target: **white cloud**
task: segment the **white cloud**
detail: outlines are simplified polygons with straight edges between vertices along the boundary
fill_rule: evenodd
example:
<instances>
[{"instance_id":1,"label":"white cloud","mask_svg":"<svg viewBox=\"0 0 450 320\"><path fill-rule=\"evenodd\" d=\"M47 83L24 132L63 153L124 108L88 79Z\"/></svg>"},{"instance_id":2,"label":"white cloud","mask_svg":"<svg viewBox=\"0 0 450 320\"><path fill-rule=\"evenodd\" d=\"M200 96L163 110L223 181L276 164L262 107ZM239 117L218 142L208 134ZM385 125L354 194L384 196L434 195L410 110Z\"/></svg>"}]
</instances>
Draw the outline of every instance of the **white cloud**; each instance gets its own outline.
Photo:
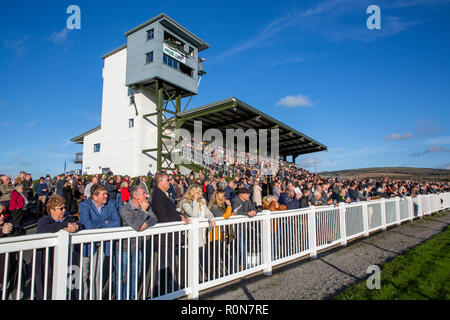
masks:
<instances>
[{"instance_id":1,"label":"white cloud","mask_svg":"<svg viewBox=\"0 0 450 320\"><path fill-rule=\"evenodd\" d=\"M13 49L16 51L17 57L21 58L20 57L25 53L26 49L24 45L25 42L28 38L28 34L21 39L15 40L14 41L6 40L4 42L4 47L7 48Z\"/></svg>"},{"instance_id":2,"label":"white cloud","mask_svg":"<svg viewBox=\"0 0 450 320\"><path fill-rule=\"evenodd\" d=\"M299 94L295 96L290 95L283 98L279 100L279 102L275 105L279 105L284 106L289 108L300 107L309 107L313 106L313 104L306 95Z\"/></svg>"},{"instance_id":3,"label":"white cloud","mask_svg":"<svg viewBox=\"0 0 450 320\"><path fill-rule=\"evenodd\" d=\"M450 136L443 136L441 137L431 138L426 141L425 144L430 145L449 145L450 143Z\"/></svg>"},{"instance_id":4,"label":"white cloud","mask_svg":"<svg viewBox=\"0 0 450 320\"><path fill-rule=\"evenodd\" d=\"M58 32L53 32L47 39L57 44L63 43L66 39L69 31L66 27L62 31Z\"/></svg>"},{"instance_id":5,"label":"white cloud","mask_svg":"<svg viewBox=\"0 0 450 320\"><path fill-rule=\"evenodd\" d=\"M386 142L387 141L398 140L404 140L412 138L413 136L411 132L409 132L405 134L400 134L394 133L385 137Z\"/></svg>"},{"instance_id":6,"label":"white cloud","mask_svg":"<svg viewBox=\"0 0 450 320\"><path fill-rule=\"evenodd\" d=\"M10 122L0 122L0 128L3 127L9 126L10 124Z\"/></svg>"}]
</instances>

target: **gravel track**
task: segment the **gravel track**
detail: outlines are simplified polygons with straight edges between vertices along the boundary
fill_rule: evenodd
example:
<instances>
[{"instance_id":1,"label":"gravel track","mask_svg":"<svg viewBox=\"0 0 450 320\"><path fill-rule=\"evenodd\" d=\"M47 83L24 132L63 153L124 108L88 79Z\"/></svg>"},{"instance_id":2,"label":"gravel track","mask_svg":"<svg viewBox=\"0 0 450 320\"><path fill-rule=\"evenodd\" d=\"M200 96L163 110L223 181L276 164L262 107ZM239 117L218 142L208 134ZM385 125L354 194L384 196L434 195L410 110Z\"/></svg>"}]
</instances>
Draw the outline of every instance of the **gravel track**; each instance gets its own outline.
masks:
<instances>
[{"instance_id":1,"label":"gravel track","mask_svg":"<svg viewBox=\"0 0 450 320\"><path fill-rule=\"evenodd\" d=\"M396 256L420 244L446 229L450 222L450 210L443 214L428 216L423 219L417 219L412 222L406 222L402 225L391 228L383 232L376 233L367 238L363 238L349 243L346 247L340 247L318 254L317 259L308 258L273 269L272 276L256 275L218 289L212 289L200 295L200 300L312 300L331 299L339 292L358 281L368 277L366 270L371 265L380 265L391 260Z\"/></svg>"}]
</instances>

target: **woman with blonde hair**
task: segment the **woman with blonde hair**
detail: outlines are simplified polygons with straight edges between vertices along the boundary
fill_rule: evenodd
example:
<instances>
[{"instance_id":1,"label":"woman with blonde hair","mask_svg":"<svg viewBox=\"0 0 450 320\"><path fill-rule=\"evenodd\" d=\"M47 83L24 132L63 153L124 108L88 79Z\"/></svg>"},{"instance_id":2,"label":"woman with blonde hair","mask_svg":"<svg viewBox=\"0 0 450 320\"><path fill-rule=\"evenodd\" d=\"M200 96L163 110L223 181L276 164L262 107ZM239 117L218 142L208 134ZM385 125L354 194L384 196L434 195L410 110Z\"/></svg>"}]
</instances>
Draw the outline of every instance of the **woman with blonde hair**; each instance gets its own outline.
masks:
<instances>
[{"instance_id":1,"label":"woman with blonde hair","mask_svg":"<svg viewBox=\"0 0 450 320\"><path fill-rule=\"evenodd\" d=\"M203 193L202 186L196 183L190 185L183 197L181 201L179 202L178 207L181 211L181 214L190 219L194 218L199 220L207 218L210 224L210 227L215 227L215 223L214 216L207 206L206 201L203 197ZM208 255L204 253L205 249L204 247L207 242L207 230L199 229L199 261L202 266L203 274L206 268L207 270L208 260Z\"/></svg>"},{"instance_id":2,"label":"woman with blonde hair","mask_svg":"<svg viewBox=\"0 0 450 320\"><path fill-rule=\"evenodd\" d=\"M209 239L209 255L211 260L215 257L214 261L215 265L213 276L220 277L220 270L223 276L226 272L227 261L229 261L230 255L226 245L230 245L235 237L234 228L230 225L220 227L216 227L211 231ZM226 197L226 191L219 189L214 192L210 201L208 207L214 215L216 217L221 217L227 219L236 214L232 212L231 202ZM219 253L225 253L222 257L219 257ZM224 266L221 269L220 266Z\"/></svg>"}]
</instances>

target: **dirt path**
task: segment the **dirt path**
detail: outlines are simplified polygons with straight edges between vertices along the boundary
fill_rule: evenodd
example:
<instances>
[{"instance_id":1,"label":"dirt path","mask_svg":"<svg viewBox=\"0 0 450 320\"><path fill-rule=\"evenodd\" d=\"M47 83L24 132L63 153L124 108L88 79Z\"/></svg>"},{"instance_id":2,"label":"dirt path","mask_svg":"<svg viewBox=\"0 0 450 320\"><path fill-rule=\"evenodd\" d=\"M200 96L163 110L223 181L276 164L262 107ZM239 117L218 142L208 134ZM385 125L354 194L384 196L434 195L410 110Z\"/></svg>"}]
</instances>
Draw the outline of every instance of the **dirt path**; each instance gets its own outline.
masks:
<instances>
[{"instance_id":1,"label":"dirt path","mask_svg":"<svg viewBox=\"0 0 450 320\"><path fill-rule=\"evenodd\" d=\"M430 216L407 223L350 243L345 247L340 247L318 255L316 259L307 259L289 264L273 270L272 276L259 275L200 295L200 300L263 300L268 299L281 300L330 299L340 291L358 281L367 277L366 269L371 265L380 265L411 248L416 246L444 230L450 223L450 211L443 214Z\"/></svg>"}]
</instances>

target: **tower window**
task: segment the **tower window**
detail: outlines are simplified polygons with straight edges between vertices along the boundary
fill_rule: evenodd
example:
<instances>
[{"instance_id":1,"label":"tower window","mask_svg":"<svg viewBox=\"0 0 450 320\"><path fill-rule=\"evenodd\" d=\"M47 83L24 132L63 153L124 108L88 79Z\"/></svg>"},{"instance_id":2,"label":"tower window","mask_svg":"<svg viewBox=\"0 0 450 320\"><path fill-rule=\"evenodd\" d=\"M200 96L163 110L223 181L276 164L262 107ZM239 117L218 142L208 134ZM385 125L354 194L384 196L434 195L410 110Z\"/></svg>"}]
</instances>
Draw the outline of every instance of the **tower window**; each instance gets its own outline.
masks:
<instances>
[{"instance_id":1,"label":"tower window","mask_svg":"<svg viewBox=\"0 0 450 320\"><path fill-rule=\"evenodd\" d=\"M153 62L153 51L151 52L146 53L146 64Z\"/></svg>"},{"instance_id":2,"label":"tower window","mask_svg":"<svg viewBox=\"0 0 450 320\"><path fill-rule=\"evenodd\" d=\"M151 40L154 39L154 29L151 29L147 31L147 40Z\"/></svg>"},{"instance_id":3,"label":"tower window","mask_svg":"<svg viewBox=\"0 0 450 320\"><path fill-rule=\"evenodd\" d=\"M194 57L195 50L193 49L195 48L189 47L189 55L192 57Z\"/></svg>"},{"instance_id":4,"label":"tower window","mask_svg":"<svg viewBox=\"0 0 450 320\"><path fill-rule=\"evenodd\" d=\"M134 127L134 119L129 119L129 128L130 128Z\"/></svg>"},{"instance_id":5,"label":"tower window","mask_svg":"<svg viewBox=\"0 0 450 320\"><path fill-rule=\"evenodd\" d=\"M134 96L130 96L129 99L130 99L130 103L129 104L131 105L135 103Z\"/></svg>"},{"instance_id":6,"label":"tower window","mask_svg":"<svg viewBox=\"0 0 450 320\"><path fill-rule=\"evenodd\" d=\"M95 152L100 152L100 143L96 143L98 144L94 144L94 152L97 153Z\"/></svg>"}]
</instances>

